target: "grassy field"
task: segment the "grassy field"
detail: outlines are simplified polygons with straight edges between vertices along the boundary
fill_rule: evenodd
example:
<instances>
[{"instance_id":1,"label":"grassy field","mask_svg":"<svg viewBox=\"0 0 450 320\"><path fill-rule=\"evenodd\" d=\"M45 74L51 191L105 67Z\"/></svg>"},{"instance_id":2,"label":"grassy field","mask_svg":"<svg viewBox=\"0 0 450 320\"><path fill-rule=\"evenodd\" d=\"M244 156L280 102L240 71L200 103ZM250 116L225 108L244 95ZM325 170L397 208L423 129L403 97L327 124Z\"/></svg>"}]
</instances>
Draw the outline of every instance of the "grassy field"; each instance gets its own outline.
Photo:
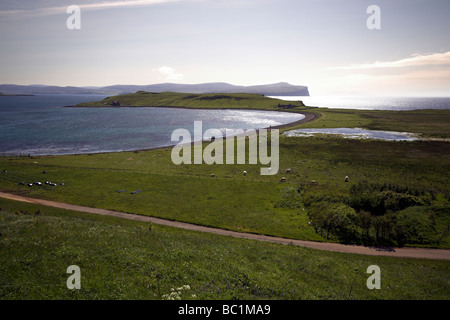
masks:
<instances>
[{"instance_id":1,"label":"grassy field","mask_svg":"<svg viewBox=\"0 0 450 320\"><path fill-rule=\"evenodd\" d=\"M282 129L352 127L413 132L430 139L406 142L348 139L333 136L299 137L280 136L280 170L276 176L260 176L261 165L239 164L227 165L175 165L171 160L171 148L116 153L31 157L0 157L0 190L39 198L158 217L233 230L315 241L361 243L450 248L450 193L449 180L450 156L450 113L447 109L403 112L345 110L309 108L300 103L289 112L309 111L319 115L315 120L298 126ZM173 288L189 285L190 289L180 295L186 299L347 299L448 299L449 262L356 256L261 243L171 229L111 219L1 200L1 298L132 298L160 299ZM290 103L252 95L206 95L137 93L133 95L108 98L100 103L90 103L83 106L110 106L118 100L121 106L179 106L195 108L243 108L279 110L278 104ZM65 267L78 263L86 272L85 285L81 291L71 292L65 288ZM371 291L365 287L365 269L372 264L380 265L383 271L383 290ZM42 186L26 185L41 180ZM47 185L45 181L55 182L57 186ZM370 224L361 219L370 217ZM25 279L28 275L31 285Z\"/></svg>"},{"instance_id":2,"label":"grassy field","mask_svg":"<svg viewBox=\"0 0 450 320\"><path fill-rule=\"evenodd\" d=\"M350 186L359 182L368 181L407 186L436 194L433 205L448 206L448 172L442 169L448 166L449 143L443 142L411 142L405 143L313 138L283 138L280 143L281 171L275 176L259 176L259 165L192 165L176 166L170 160L170 149L134 152L52 157L1 159L0 166L7 173L1 173L1 186L2 190L46 199L154 216L241 231L245 231L294 238L321 241L325 240L308 225L309 218L302 208L283 205L285 192L314 179L319 185L307 189L334 195L349 194ZM65 184L61 186L28 187L17 183L47 180ZM439 246L449 247L448 237ZM287 183L279 183L280 176L286 176ZM350 183L345 183L343 178L347 175L351 177ZM283 173L284 168L292 168L291 173ZM248 171L247 177L242 176L243 169ZM138 190L143 190L137 194L130 193ZM386 156L391 160L386 165ZM215 178L209 176L214 172Z\"/></svg>"},{"instance_id":3,"label":"grassy field","mask_svg":"<svg viewBox=\"0 0 450 320\"><path fill-rule=\"evenodd\" d=\"M402 142L345 139L328 136L314 137L288 137L281 135L280 140L280 169L277 175L263 177L258 173L262 165L183 165L175 165L171 160L171 148L130 152L81 155L37 157L0 158L0 169L7 171L0 175L0 190L52 200L159 217L233 230L315 241L349 241L338 236L325 235L310 224L311 216L305 202L306 197L310 203L322 201L326 194L332 203L337 198L347 199L350 195L351 186L361 183L387 184L401 189L407 187L417 193L427 195L428 204L414 211L422 227L414 231L404 245L450 248L449 221L449 191L450 143L446 141L424 141ZM394 126L406 131L412 131L431 136L447 136L450 119L450 112L432 110L408 112L308 109L321 117L301 127L354 127L376 127L384 130ZM113 101L144 96L159 97L158 105L164 97L192 102L200 97L221 97L213 100L200 100L219 107L221 100L230 100L222 95L191 95L167 93L159 94L140 94L107 98ZM51 187L47 185L29 187L18 182L31 183L36 181L64 182L64 186ZM260 100L273 100L256 95L256 106ZM402 199L411 195L393 194ZM280 177L286 177L286 183L280 183ZM349 183L344 182L345 175L350 177ZM317 181L315 186L309 186L311 180ZM403 125L395 124L404 118ZM141 104L150 104L145 98ZM186 106L198 107L187 102ZM372 228L368 235L377 231ZM245 170L248 176L241 174Z\"/></svg>"},{"instance_id":4,"label":"grassy field","mask_svg":"<svg viewBox=\"0 0 450 320\"><path fill-rule=\"evenodd\" d=\"M281 299L285 300L318 299L448 299L449 263L441 261L376 257L319 251L305 248L272 244L188 231L107 217L98 216L0 199L0 299L168 299L169 293L186 300L209 299ZM65 284L69 276L65 271L69 265L78 265L81 270L81 290L68 290ZM367 269L371 265L378 265L381 270L381 290L370 290L366 287Z\"/></svg>"}]
</instances>

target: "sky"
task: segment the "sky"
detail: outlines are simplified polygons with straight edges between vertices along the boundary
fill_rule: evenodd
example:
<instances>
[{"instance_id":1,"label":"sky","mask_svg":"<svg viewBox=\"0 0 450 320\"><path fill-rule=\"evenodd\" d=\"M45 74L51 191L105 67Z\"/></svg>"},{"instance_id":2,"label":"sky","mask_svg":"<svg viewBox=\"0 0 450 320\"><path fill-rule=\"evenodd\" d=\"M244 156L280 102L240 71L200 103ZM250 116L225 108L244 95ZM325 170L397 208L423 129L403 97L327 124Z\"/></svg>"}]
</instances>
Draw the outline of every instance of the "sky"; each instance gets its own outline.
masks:
<instances>
[{"instance_id":1,"label":"sky","mask_svg":"<svg viewBox=\"0 0 450 320\"><path fill-rule=\"evenodd\" d=\"M450 0L148 0L0 0L0 84L35 84L69 86L102 86L122 84L189 83L225 82L237 85L256 85L280 82L308 86L310 95L450 96ZM66 9L72 5L79 7L79 15ZM379 14L367 8L373 5L379 7ZM73 28L75 21L80 28ZM378 29L368 28L376 24Z\"/></svg>"}]
</instances>

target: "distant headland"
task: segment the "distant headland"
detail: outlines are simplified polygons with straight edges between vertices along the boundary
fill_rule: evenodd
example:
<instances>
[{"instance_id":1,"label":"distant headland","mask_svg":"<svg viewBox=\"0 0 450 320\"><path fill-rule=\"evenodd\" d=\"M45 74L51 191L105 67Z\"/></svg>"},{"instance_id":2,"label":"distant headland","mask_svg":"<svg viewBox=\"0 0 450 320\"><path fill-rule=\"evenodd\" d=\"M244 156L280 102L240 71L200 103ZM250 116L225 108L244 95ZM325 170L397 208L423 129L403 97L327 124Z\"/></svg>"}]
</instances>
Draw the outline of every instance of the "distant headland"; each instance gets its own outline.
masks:
<instances>
[{"instance_id":1,"label":"distant headland","mask_svg":"<svg viewBox=\"0 0 450 320\"><path fill-rule=\"evenodd\" d=\"M66 86L26 85L0 84L0 92L4 95L22 95L45 94L95 94L114 95L134 93L138 91L159 92L171 92L204 94L213 93L245 93L262 94L266 96L309 96L308 86L292 85L286 82L262 85L244 86L233 85L223 82L212 82L214 83L191 84L186 84L166 83L146 85L117 85L101 87L84 87Z\"/></svg>"}]
</instances>

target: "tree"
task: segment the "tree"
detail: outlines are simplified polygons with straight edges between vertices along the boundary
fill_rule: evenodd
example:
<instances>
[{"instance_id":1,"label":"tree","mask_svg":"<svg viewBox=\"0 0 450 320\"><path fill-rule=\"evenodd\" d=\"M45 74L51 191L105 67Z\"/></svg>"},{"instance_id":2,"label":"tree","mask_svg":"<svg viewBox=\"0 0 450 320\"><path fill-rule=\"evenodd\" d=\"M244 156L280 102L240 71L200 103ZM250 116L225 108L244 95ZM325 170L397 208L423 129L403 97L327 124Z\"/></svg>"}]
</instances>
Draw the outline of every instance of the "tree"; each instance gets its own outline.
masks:
<instances>
[{"instance_id":1,"label":"tree","mask_svg":"<svg viewBox=\"0 0 450 320\"><path fill-rule=\"evenodd\" d=\"M360 211L357 216L357 224L366 234L366 238L369 239L370 235L370 229L372 225L372 217L370 213L366 211Z\"/></svg>"},{"instance_id":2,"label":"tree","mask_svg":"<svg viewBox=\"0 0 450 320\"><path fill-rule=\"evenodd\" d=\"M308 213L311 219L312 224L316 231L325 231L327 240L329 239L330 233L340 238L348 238L353 237L356 230L355 222L356 216L354 209L342 203L329 203L324 201L315 204L309 208Z\"/></svg>"}]
</instances>

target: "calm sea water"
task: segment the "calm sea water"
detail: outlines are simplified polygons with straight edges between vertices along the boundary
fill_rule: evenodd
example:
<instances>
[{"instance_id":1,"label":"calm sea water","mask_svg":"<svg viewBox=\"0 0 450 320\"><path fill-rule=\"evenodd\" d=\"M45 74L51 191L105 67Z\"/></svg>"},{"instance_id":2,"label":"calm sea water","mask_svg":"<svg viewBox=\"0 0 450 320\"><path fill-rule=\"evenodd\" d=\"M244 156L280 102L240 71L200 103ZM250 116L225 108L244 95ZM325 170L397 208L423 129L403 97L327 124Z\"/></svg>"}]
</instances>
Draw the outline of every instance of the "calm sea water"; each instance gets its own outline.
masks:
<instances>
[{"instance_id":1,"label":"calm sea water","mask_svg":"<svg viewBox=\"0 0 450 320\"><path fill-rule=\"evenodd\" d=\"M305 105L310 106L333 108L352 109L381 110L408 110L431 109L450 109L450 97L379 97L343 96L312 96L308 97L300 96L279 96L281 97L273 97L292 101L299 100L303 101Z\"/></svg>"},{"instance_id":2,"label":"calm sea water","mask_svg":"<svg viewBox=\"0 0 450 320\"><path fill-rule=\"evenodd\" d=\"M188 129L193 134L194 121L203 121L203 132L209 128L226 129L255 129L289 123L305 117L297 114L278 112L235 110L200 110L157 108L68 108L63 106L74 105L78 103L104 99L103 95L37 95L35 96L6 96L0 97L0 154L20 154L45 155L107 152L143 149L177 144L171 141L171 135L174 130L180 128Z\"/></svg>"}]
</instances>

